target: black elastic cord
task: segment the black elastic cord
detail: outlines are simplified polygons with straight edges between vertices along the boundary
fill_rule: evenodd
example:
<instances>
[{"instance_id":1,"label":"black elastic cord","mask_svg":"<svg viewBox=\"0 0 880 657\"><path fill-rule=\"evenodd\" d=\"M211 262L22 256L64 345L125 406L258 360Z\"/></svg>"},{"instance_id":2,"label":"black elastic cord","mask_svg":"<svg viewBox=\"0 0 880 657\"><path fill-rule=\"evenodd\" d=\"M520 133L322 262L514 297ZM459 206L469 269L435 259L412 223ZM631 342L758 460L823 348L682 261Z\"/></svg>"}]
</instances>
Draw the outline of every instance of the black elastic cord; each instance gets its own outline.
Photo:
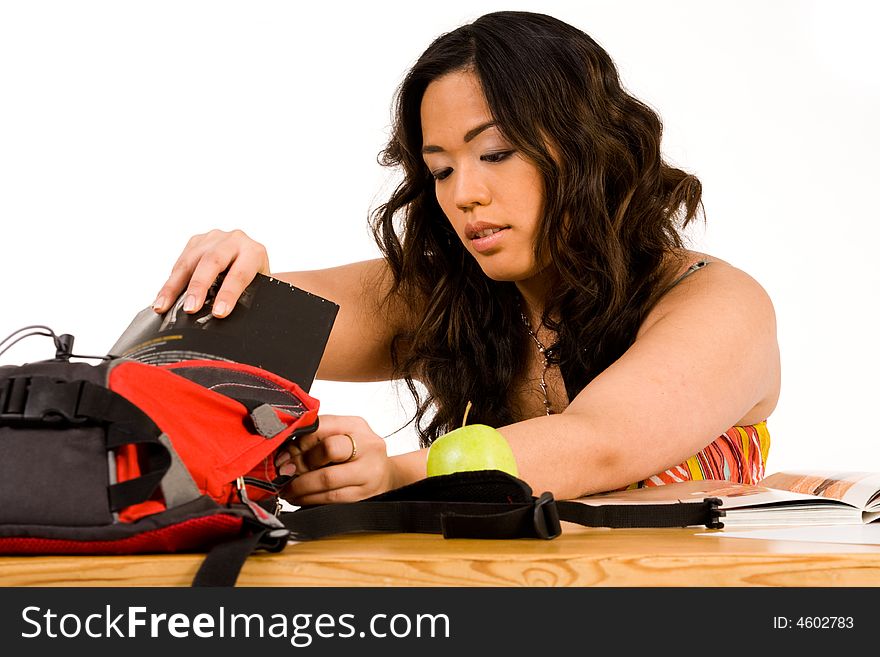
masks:
<instances>
[{"instance_id":1,"label":"black elastic cord","mask_svg":"<svg viewBox=\"0 0 880 657\"><path fill-rule=\"evenodd\" d=\"M53 338L57 349L58 344L57 340L57 336L50 327L43 325L29 325L16 330L10 334L0 342L0 347L9 342L0 352L0 357L9 349L20 341L36 335L44 336ZM31 329L44 329L44 331L35 330L20 336L12 340L15 335Z\"/></svg>"},{"instance_id":2,"label":"black elastic cord","mask_svg":"<svg viewBox=\"0 0 880 657\"><path fill-rule=\"evenodd\" d=\"M109 356L97 356L76 354L72 353L73 336L69 334L58 335L49 327L45 325L29 325L16 330L10 334L0 342L1 347L11 339L12 341L0 350L0 357L17 343L26 338L38 335L52 338L56 351L55 356L56 360L68 360L72 358L95 359L107 361L112 358ZM16 335L31 329L43 329L43 331L35 330L17 337L13 340Z\"/></svg>"}]
</instances>

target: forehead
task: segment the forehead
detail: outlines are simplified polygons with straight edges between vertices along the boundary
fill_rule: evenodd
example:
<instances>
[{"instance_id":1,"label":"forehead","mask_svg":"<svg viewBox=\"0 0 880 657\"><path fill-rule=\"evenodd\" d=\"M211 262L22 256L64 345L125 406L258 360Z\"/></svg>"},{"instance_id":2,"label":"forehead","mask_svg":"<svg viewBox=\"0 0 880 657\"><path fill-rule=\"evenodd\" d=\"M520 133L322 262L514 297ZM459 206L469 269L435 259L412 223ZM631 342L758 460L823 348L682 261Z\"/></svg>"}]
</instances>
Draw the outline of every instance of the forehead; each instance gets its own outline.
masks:
<instances>
[{"instance_id":1,"label":"forehead","mask_svg":"<svg viewBox=\"0 0 880 657\"><path fill-rule=\"evenodd\" d=\"M465 133L474 127L493 120L477 76L471 71L458 71L441 76L429 84L424 94L421 105L421 121L424 144L456 143L461 142Z\"/></svg>"}]
</instances>

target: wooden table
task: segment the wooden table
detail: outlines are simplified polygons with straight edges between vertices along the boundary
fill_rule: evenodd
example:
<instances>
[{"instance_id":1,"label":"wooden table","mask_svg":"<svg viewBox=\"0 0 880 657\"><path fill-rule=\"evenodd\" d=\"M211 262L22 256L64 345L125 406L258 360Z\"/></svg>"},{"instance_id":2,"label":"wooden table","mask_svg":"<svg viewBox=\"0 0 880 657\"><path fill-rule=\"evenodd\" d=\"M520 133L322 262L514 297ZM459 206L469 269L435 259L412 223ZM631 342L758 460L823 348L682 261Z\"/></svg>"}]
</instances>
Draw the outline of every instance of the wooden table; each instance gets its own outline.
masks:
<instances>
[{"instance_id":1,"label":"wooden table","mask_svg":"<svg viewBox=\"0 0 880 657\"><path fill-rule=\"evenodd\" d=\"M444 539L438 535L398 534L351 535L289 545L281 554L254 554L243 567L237 586L620 586L822 586L880 586L880 546L705 537L706 529L595 529L564 523L563 535L553 540L508 540ZM0 586L189 586L201 562L202 555L181 555L0 557Z\"/></svg>"}]
</instances>

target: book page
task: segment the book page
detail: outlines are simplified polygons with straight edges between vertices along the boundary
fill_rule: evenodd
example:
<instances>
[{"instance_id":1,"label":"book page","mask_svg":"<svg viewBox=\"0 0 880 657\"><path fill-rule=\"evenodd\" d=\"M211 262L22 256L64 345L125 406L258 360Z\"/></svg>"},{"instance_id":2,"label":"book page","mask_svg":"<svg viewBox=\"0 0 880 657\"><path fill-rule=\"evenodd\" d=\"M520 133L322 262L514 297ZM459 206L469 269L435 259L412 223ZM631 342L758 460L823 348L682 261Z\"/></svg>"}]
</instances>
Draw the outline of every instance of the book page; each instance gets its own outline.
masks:
<instances>
[{"instance_id":1,"label":"book page","mask_svg":"<svg viewBox=\"0 0 880 657\"><path fill-rule=\"evenodd\" d=\"M766 540L851 544L880 546L880 525L856 524L846 525L828 525L785 527L775 527L734 531L710 532L694 535L722 538L740 538Z\"/></svg>"},{"instance_id":2,"label":"book page","mask_svg":"<svg viewBox=\"0 0 880 657\"><path fill-rule=\"evenodd\" d=\"M880 509L880 472L838 471L815 471L784 471L773 474L761 480L761 485L771 488L808 494L841 501L863 509Z\"/></svg>"}]
</instances>

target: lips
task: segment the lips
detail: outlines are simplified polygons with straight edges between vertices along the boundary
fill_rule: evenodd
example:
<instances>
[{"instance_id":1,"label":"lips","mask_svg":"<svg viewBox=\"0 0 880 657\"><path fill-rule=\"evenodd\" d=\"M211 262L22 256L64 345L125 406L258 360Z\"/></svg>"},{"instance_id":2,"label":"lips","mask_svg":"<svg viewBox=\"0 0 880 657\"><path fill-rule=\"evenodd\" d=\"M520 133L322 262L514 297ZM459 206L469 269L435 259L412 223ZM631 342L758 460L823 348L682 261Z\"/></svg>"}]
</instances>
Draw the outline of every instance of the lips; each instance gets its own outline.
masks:
<instances>
[{"instance_id":1,"label":"lips","mask_svg":"<svg viewBox=\"0 0 880 657\"><path fill-rule=\"evenodd\" d=\"M510 227L482 221L468 223L465 227L465 234L468 240L472 240L489 237L493 234Z\"/></svg>"},{"instance_id":2,"label":"lips","mask_svg":"<svg viewBox=\"0 0 880 657\"><path fill-rule=\"evenodd\" d=\"M467 224L465 231L471 249L478 254L489 255L499 250L505 242L510 226L503 226L486 222L476 222Z\"/></svg>"}]
</instances>

